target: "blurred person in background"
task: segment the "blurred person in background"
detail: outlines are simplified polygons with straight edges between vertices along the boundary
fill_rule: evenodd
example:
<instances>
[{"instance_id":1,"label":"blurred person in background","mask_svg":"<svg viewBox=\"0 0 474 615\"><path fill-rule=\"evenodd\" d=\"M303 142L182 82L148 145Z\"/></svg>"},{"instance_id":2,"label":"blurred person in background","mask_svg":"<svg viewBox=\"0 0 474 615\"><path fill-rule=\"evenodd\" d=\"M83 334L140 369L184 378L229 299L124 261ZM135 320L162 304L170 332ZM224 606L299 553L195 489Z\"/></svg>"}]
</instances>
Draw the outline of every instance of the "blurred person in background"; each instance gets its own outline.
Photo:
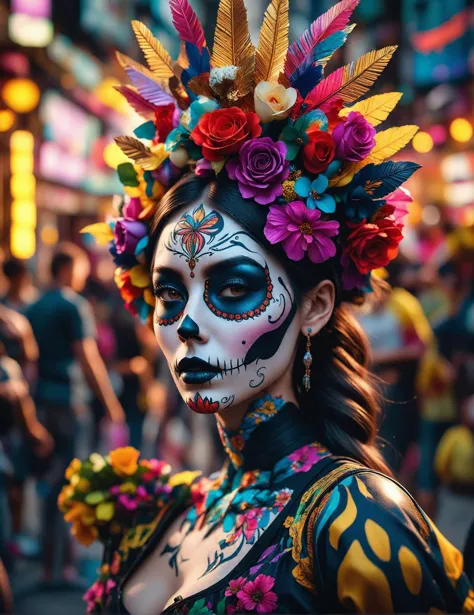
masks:
<instances>
[{"instance_id":1,"label":"blurred person in background","mask_svg":"<svg viewBox=\"0 0 474 615\"><path fill-rule=\"evenodd\" d=\"M432 330L416 297L400 286L400 276L403 272L403 265L392 263L390 271L391 292L385 292L375 299L371 311L358 313L359 322L370 340L372 351L372 369L381 382L384 401L383 416L379 433L385 444L383 451L385 459L395 473L400 474L403 459L411 444L415 441L418 427L418 413L415 384L417 371L433 338ZM388 278L388 272L379 272L381 276Z\"/></svg>"},{"instance_id":2,"label":"blurred person in background","mask_svg":"<svg viewBox=\"0 0 474 615\"><path fill-rule=\"evenodd\" d=\"M7 286L6 293L0 298L0 302L11 309L21 313L25 312L30 304L37 298L37 292L32 283L30 274L24 261L12 257L4 261L3 266L3 270L4 276L7 281Z\"/></svg>"},{"instance_id":3,"label":"blurred person in background","mask_svg":"<svg viewBox=\"0 0 474 615\"><path fill-rule=\"evenodd\" d=\"M83 403L79 396L84 389L83 375L102 403L108 418L112 423L124 423L124 412L113 390L103 361L97 348L95 324L90 306L86 299L78 294L84 287L89 271L88 259L84 252L75 246L65 245L54 256L51 263L52 284L40 299L29 307L28 314L39 348L38 375L36 398L40 416L55 440L55 449L41 473L44 492L44 524L43 528L45 567L45 581L53 580L53 557L55 553L55 540L59 545L66 535L57 515L56 502L61 486L64 469L75 455L77 426L76 413ZM54 581L59 571L54 569Z\"/></svg>"},{"instance_id":4,"label":"blurred person in background","mask_svg":"<svg viewBox=\"0 0 474 615\"><path fill-rule=\"evenodd\" d=\"M38 549L36 541L23 533L23 519L25 483L31 472L30 464L31 459L29 442L25 438L25 432L17 425L13 425L3 437L3 443L12 466L12 471L6 479L12 526L12 533L10 543L11 551L19 555L34 555ZM12 360L21 368L25 382L33 382L36 372L36 364L38 357L38 348L29 322L25 316L0 304L0 343L4 351L4 355Z\"/></svg>"}]
</instances>

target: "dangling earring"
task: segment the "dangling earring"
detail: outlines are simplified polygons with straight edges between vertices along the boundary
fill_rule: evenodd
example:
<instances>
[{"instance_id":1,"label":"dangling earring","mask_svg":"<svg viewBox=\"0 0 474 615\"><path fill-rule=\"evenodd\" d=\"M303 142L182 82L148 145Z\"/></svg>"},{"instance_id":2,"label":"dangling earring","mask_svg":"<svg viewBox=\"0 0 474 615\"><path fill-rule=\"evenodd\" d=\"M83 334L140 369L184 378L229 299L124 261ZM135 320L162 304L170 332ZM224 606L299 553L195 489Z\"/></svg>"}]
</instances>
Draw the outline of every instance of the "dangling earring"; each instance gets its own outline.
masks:
<instances>
[{"instance_id":1,"label":"dangling earring","mask_svg":"<svg viewBox=\"0 0 474 615\"><path fill-rule=\"evenodd\" d=\"M302 381L306 392L309 392L311 384L310 383L310 367L312 363L312 356L310 351L311 347L311 335L312 329L308 328L307 338L306 345L306 351L303 358L303 362L305 366L305 374Z\"/></svg>"}]
</instances>

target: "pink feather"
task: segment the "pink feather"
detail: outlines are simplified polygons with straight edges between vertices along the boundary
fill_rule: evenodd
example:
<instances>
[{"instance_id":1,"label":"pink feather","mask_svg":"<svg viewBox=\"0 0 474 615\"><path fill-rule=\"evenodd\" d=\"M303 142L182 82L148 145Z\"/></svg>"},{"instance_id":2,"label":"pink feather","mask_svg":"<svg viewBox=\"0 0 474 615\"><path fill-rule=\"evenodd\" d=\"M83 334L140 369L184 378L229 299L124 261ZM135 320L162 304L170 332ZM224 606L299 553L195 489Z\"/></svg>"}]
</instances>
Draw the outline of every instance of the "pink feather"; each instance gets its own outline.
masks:
<instances>
[{"instance_id":1,"label":"pink feather","mask_svg":"<svg viewBox=\"0 0 474 615\"><path fill-rule=\"evenodd\" d=\"M302 35L299 40L292 43L288 50L285 65L285 75L289 78L310 53L317 44L325 39L332 34L345 28L360 0L343 0L337 4L313 22L309 28Z\"/></svg>"},{"instance_id":2,"label":"pink feather","mask_svg":"<svg viewBox=\"0 0 474 615\"><path fill-rule=\"evenodd\" d=\"M170 0L170 6L172 14L173 23L179 35L182 40L196 45L200 52L206 44L204 32L203 28L196 14L187 0Z\"/></svg>"},{"instance_id":3,"label":"pink feather","mask_svg":"<svg viewBox=\"0 0 474 615\"><path fill-rule=\"evenodd\" d=\"M155 120L155 113L158 108L144 99L141 95L133 90L128 86L115 86L115 89L122 94L133 109L142 117L147 120Z\"/></svg>"},{"instance_id":4,"label":"pink feather","mask_svg":"<svg viewBox=\"0 0 474 615\"><path fill-rule=\"evenodd\" d=\"M339 96L335 93L342 84L344 73L344 67L342 67L332 73L318 84L306 97L305 102L309 105L310 109L318 108L325 112L331 107L331 103Z\"/></svg>"}]
</instances>

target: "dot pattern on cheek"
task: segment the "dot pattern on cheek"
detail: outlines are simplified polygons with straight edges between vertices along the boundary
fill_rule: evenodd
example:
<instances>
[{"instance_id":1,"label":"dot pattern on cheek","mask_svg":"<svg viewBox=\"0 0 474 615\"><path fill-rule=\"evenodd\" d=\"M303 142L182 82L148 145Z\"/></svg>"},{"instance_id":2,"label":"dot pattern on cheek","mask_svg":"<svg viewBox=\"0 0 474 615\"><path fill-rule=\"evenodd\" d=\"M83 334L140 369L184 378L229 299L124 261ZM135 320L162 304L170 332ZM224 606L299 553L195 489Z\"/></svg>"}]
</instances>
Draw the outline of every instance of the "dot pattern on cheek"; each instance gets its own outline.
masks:
<instances>
[{"instance_id":1,"label":"dot pattern on cheek","mask_svg":"<svg viewBox=\"0 0 474 615\"><path fill-rule=\"evenodd\" d=\"M238 322L244 320L252 319L257 317L266 310L273 296L273 287L268 268L265 268L267 290L265 298L259 306L254 309L239 313L229 313L217 308L209 299L209 280L205 281L204 299L205 303L214 314L219 317L231 321L236 321Z\"/></svg>"},{"instance_id":2,"label":"dot pattern on cheek","mask_svg":"<svg viewBox=\"0 0 474 615\"><path fill-rule=\"evenodd\" d=\"M157 316L155 318L155 323L159 325L160 326L167 326L175 323L180 320L183 314L184 310L181 310L179 313L172 317L171 318L163 319Z\"/></svg>"}]
</instances>

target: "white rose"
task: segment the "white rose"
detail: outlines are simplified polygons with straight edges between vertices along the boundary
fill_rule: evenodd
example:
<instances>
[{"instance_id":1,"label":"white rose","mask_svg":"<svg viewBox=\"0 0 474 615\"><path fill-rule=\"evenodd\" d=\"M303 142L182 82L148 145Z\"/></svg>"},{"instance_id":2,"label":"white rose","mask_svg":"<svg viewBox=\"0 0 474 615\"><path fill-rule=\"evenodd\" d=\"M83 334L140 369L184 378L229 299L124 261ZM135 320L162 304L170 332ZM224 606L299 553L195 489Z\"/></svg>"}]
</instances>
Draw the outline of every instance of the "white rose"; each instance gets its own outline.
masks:
<instances>
[{"instance_id":1,"label":"white rose","mask_svg":"<svg viewBox=\"0 0 474 615\"><path fill-rule=\"evenodd\" d=\"M297 98L297 91L293 88L286 88L282 85L274 82L270 82L262 81L256 86L254 95L255 107L255 111L263 123L267 123L273 120L284 120L289 114Z\"/></svg>"}]
</instances>

